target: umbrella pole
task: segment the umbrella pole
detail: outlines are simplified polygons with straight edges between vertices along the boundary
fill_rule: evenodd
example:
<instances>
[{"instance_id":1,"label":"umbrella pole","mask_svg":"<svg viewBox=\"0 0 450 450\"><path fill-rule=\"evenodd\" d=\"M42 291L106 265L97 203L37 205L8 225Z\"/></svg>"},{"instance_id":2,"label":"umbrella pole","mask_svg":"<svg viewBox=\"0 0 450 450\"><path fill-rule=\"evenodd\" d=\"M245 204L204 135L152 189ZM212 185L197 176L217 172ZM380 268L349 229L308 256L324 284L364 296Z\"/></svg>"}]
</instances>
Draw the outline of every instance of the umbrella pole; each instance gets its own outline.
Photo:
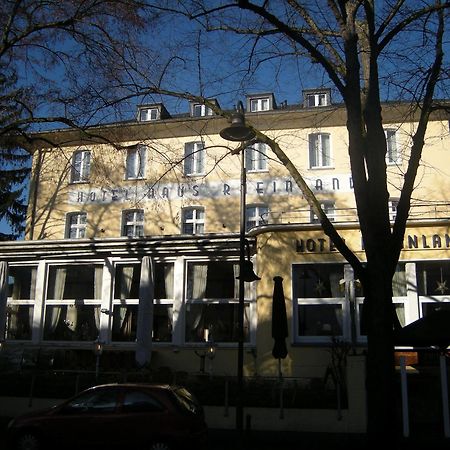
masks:
<instances>
[{"instance_id":1,"label":"umbrella pole","mask_svg":"<svg viewBox=\"0 0 450 450\"><path fill-rule=\"evenodd\" d=\"M440 357L441 386L442 402L443 412L444 432L446 438L450 437L449 411L448 396L447 374L446 359L445 352L441 352Z\"/></svg>"}]
</instances>

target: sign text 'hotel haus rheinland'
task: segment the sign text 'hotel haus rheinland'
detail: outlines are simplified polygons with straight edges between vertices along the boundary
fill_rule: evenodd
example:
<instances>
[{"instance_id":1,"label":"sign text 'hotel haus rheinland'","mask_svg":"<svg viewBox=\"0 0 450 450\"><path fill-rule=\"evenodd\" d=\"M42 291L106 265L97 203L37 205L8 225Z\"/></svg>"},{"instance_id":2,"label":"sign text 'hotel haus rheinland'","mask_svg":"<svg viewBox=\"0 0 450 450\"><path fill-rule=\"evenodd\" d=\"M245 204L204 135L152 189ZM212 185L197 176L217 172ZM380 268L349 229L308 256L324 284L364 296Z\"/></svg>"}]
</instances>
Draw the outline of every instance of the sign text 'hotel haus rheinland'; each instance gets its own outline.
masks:
<instances>
[{"instance_id":1,"label":"sign text 'hotel haus rheinland'","mask_svg":"<svg viewBox=\"0 0 450 450\"><path fill-rule=\"evenodd\" d=\"M139 185L88 189L83 186L78 189L74 189L69 192L68 204L104 204L118 202L165 201L163 200L173 201L177 199L202 199L232 196L238 196L240 192L240 180L228 180L223 182L217 181L212 182L206 181L199 183L158 183L152 184L148 182ZM298 186L289 178L266 178L262 180L247 179L247 194L252 195L270 196L285 195L302 195ZM350 175L344 174L330 177L312 178L304 178L312 190L318 192L350 192L353 188L353 183Z\"/></svg>"}]
</instances>

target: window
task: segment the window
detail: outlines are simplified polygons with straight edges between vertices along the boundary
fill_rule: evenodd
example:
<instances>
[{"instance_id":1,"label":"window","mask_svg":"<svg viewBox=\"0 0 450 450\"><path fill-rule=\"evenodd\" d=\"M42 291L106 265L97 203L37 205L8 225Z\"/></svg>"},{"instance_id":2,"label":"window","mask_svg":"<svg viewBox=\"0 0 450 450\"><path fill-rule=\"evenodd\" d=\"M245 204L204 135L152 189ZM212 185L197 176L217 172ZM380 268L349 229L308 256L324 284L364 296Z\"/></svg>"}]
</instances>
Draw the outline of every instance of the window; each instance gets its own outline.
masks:
<instances>
[{"instance_id":1,"label":"window","mask_svg":"<svg viewBox=\"0 0 450 450\"><path fill-rule=\"evenodd\" d=\"M267 170L267 145L263 143L257 143L250 147L246 148L245 154L246 160L246 169L249 171L262 171Z\"/></svg>"},{"instance_id":2,"label":"window","mask_svg":"<svg viewBox=\"0 0 450 450\"><path fill-rule=\"evenodd\" d=\"M69 402L65 405L63 411L67 414L80 414L87 413L85 414L100 413L111 413L115 411L117 404L117 395L118 391L115 389L108 388L106 389L99 389L82 394Z\"/></svg>"},{"instance_id":3,"label":"window","mask_svg":"<svg viewBox=\"0 0 450 450\"><path fill-rule=\"evenodd\" d=\"M393 304L398 320L403 327L406 324L405 305L408 301L407 296L408 286L407 282L406 267L405 263L398 263L392 282ZM364 293L362 286L358 281L355 286L356 302L358 306L357 313L357 328L359 337L365 337L366 333L363 311Z\"/></svg>"},{"instance_id":4,"label":"window","mask_svg":"<svg viewBox=\"0 0 450 450\"><path fill-rule=\"evenodd\" d=\"M309 135L309 152L310 168L331 167L330 139L330 135L326 133L314 133Z\"/></svg>"},{"instance_id":5,"label":"window","mask_svg":"<svg viewBox=\"0 0 450 450\"><path fill-rule=\"evenodd\" d=\"M139 290L141 266L138 262L133 264L118 264L115 269L114 288L113 313L112 340L123 342L132 342L136 341L138 311L139 307ZM173 274L174 266L170 263L164 264L158 262L155 266L155 275L153 317L153 335L152 337L154 342L170 342L172 338L173 294L174 277Z\"/></svg>"},{"instance_id":6,"label":"window","mask_svg":"<svg viewBox=\"0 0 450 450\"><path fill-rule=\"evenodd\" d=\"M201 117L213 115L213 113L212 109L203 104L194 104L192 107L192 116L195 117Z\"/></svg>"},{"instance_id":7,"label":"window","mask_svg":"<svg viewBox=\"0 0 450 450\"><path fill-rule=\"evenodd\" d=\"M122 218L122 236L130 237L131 238L138 237L142 237L144 234L144 211L140 209L138 210L129 210L123 211Z\"/></svg>"},{"instance_id":8,"label":"window","mask_svg":"<svg viewBox=\"0 0 450 450\"><path fill-rule=\"evenodd\" d=\"M268 212L268 207L265 205L250 205L246 207L246 229L247 231L254 227L265 224L266 222L265 217Z\"/></svg>"},{"instance_id":9,"label":"window","mask_svg":"<svg viewBox=\"0 0 450 450\"><path fill-rule=\"evenodd\" d=\"M182 211L182 233L195 235L204 233L204 225L205 215L204 208L198 207L191 208L184 208Z\"/></svg>"},{"instance_id":10,"label":"window","mask_svg":"<svg viewBox=\"0 0 450 450\"><path fill-rule=\"evenodd\" d=\"M396 130L394 129L386 129L385 131L387 147L386 162L388 164L394 164L398 163L399 159L399 156L397 148L396 137Z\"/></svg>"},{"instance_id":11,"label":"window","mask_svg":"<svg viewBox=\"0 0 450 450\"><path fill-rule=\"evenodd\" d=\"M238 338L238 302L239 282L236 278L239 272L239 264L227 261L213 261L215 262L189 263L188 266L185 340L187 342L203 342L209 340L216 342L237 342ZM244 314L244 339L247 343L250 339L250 284L246 283Z\"/></svg>"},{"instance_id":12,"label":"window","mask_svg":"<svg viewBox=\"0 0 450 450\"><path fill-rule=\"evenodd\" d=\"M69 213L66 217L66 238L73 239L81 239L86 237L87 213L83 212L76 212L74 213Z\"/></svg>"},{"instance_id":13,"label":"window","mask_svg":"<svg viewBox=\"0 0 450 450\"><path fill-rule=\"evenodd\" d=\"M344 264L310 264L306 265L293 265L293 293L295 301L294 308L296 324L296 340L301 341L329 341L331 337L343 337L347 335L346 328L346 310L345 291L343 282L344 276Z\"/></svg>"},{"instance_id":14,"label":"window","mask_svg":"<svg viewBox=\"0 0 450 450\"><path fill-rule=\"evenodd\" d=\"M88 150L82 150L74 152L72 159L72 163L71 182L74 183L81 182L85 182L89 180L90 174L90 170L91 152Z\"/></svg>"},{"instance_id":15,"label":"window","mask_svg":"<svg viewBox=\"0 0 450 450\"><path fill-rule=\"evenodd\" d=\"M61 341L93 341L98 338L102 289L103 265L82 264L73 265L53 266L49 267L47 284L44 332L44 340Z\"/></svg>"},{"instance_id":16,"label":"window","mask_svg":"<svg viewBox=\"0 0 450 450\"><path fill-rule=\"evenodd\" d=\"M6 314L5 338L9 340L30 340L32 331L36 281L36 267L18 267L10 266L8 269L8 294Z\"/></svg>"},{"instance_id":17,"label":"window","mask_svg":"<svg viewBox=\"0 0 450 450\"><path fill-rule=\"evenodd\" d=\"M164 407L159 401L149 394L139 391L128 391L130 392L125 392L123 400L122 409L123 412L132 413L159 412L163 411Z\"/></svg>"},{"instance_id":18,"label":"window","mask_svg":"<svg viewBox=\"0 0 450 450\"><path fill-rule=\"evenodd\" d=\"M142 145L140 145L127 149L126 166L126 179L133 179L144 178L145 174L146 152L146 147Z\"/></svg>"},{"instance_id":19,"label":"window","mask_svg":"<svg viewBox=\"0 0 450 450\"><path fill-rule=\"evenodd\" d=\"M205 153L204 146L203 142L191 142L185 144L184 175L200 175L204 173L204 167Z\"/></svg>"},{"instance_id":20,"label":"window","mask_svg":"<svg viewBox=\"0 0 450 450\"><path fill-rule=\"evenodd\" d=\"M253 112L266 111L270 109L270 101L268 97L264 97L262 98L254 98L250 99L250 111Z\"/></svg>"},{"instance_id":21,"label":"window","mask_svg":"<svg viewBox=\"0 0 450 450\"><path fill-rule=\"evenodd\" d=\"M425 316L434 310L445 309L450 309L450 262L444 261L430 261L426 262L421 262L416 264L417 287L418 291L420 308L421 308L420 315Z\"/></svg>"},{"instance_id":22,"label":"window","mask_svg":"<svg viewBox=\"0 0 450 450\"><path fill-rule=\"evenodd\" d=\"M389 213L390 221L395 221L397 212L397 208L399 200L397 199L390 199L388 203Z\"/></svg>"},{"instance_id":23,"label":"window","mask_svg":"<svg viewBox=\"0 0 450 450\"><path fill-rule=\"evenodd\" d=\"M318 107L325 106L329 105L330 101L329 100L329 93L327 92L318 92L314 93L309 93L305 94L305 106L308 107Z\"/></svg>"},{"instance_id":24,"label":"window","mask_svg":"<svg viewBox=\"0 0 450 450\"><path fill-rule=\"evenodd\" d=\"M158 108L154 107L152 108L144 108L139 110L139 120L142 121L147 121L158 120L160 117L160 112Z\"/></svg>"},{"instance_id":25,"label":"window","mask_svg":"<svg viewBox=\"0 0 450 450\"><path fill-rule=\"evenodd\" d=\"M321 207L325 214L326 214L328 218L331 222L335 221L335 206L334 202L331 201L321 202ZM310 222L313 223L320 223L319 219L312 209L310 211Z\"/></svg>"}]
</instances>

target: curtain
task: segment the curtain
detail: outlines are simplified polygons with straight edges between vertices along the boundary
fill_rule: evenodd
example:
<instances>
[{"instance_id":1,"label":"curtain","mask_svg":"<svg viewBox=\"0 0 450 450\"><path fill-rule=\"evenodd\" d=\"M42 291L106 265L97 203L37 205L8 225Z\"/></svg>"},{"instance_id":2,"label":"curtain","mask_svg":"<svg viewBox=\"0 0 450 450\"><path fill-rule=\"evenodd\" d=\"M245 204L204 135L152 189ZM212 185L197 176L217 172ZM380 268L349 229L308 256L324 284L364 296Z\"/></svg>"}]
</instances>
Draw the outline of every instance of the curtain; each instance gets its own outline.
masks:
<instances>
[{"instance_id":1,"label":"curtain","mask_svg":"<svg viewBox=\"0 0 450 450\"><path fill-rule=\"evenodd\" d=\"M120 289L120 299L125 299L130 298L133 277L135 266L122 266L121 270Z\"/></svg>"},{"instance_id":2,"label":"curtain","mask_svg":"<svg viewBox=\"0 0 450 450\"><path fill-rule=\"evenodd\" d=\"M168 264L164 266L164 277L166 296L165 298L169 299L173 299L174 295L174 265L172 264Z\"/></svg>"},{"instance_id":3,"label":"curtain","mask_svg":"<svg viewBox=\"0 0 450 450\"><path fill-rule=\"evenodd\" d=\"M207 281L207 272L208 268L207 264L194 264L190 267L192 267L192 278L190 281L192 286L191 299L201 299L205 297Z\"/></svg>"},{"instance_id":4,"label":"curtain","mask_svg":"<svg viewBox=\"0 0 450 450\"><path fill-rule=\"evenodd\" d=\"M240 270L239 269L240 266L239 263L235 263L234 265L233 263L234 281L234 298L237 299L239 298L239 279L236 278L240 275L239 274ZM244 283L244 297L246 298L250 298L251 296L251 283L245 282Z\"/></svg>"},{"instance_id":5,"label":"curtain","mask_svg":"<svg viewBox=\"0 0 450 450\"><path fill-rule=\"evenodd\" d=\"M67 273L67 267L55 267L54 293L54 299L58 300L62 300L64 297L64 292L65 284ZM53 306L49 308L50 312L49 317L46 317L46 324L48 328L51 332L55 331L61 316L61 307L57 306Z\"/></svg>"}]
</instances>

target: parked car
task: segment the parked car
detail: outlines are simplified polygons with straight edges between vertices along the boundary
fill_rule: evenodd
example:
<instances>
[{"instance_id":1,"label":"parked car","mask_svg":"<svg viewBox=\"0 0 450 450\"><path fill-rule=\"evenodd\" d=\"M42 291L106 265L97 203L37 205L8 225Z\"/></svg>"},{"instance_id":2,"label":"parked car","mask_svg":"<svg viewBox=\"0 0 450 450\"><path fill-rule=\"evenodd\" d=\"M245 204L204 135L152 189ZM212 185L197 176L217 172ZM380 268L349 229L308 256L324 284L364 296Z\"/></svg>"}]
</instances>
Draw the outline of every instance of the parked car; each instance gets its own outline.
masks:
<instances>
[{"instance_id":1,"label":"parked car","mask_svg":"<svg viewBox=\"0 0 450 450\"><path fill-rule=\"evenodd\" d=\"M8 442L14 450L45 450L53 445L63 449L74 446L81 448L118 448L125 449L140 448L148 450L171 450L179 447L200 449L206 447L207 429L204 419L203 409L192 394L186 388L166 385L138 384L108 384L91 388L60 404L44 410L26 414L13 419L8 426Z\"/></svg>"}]
</instances>

